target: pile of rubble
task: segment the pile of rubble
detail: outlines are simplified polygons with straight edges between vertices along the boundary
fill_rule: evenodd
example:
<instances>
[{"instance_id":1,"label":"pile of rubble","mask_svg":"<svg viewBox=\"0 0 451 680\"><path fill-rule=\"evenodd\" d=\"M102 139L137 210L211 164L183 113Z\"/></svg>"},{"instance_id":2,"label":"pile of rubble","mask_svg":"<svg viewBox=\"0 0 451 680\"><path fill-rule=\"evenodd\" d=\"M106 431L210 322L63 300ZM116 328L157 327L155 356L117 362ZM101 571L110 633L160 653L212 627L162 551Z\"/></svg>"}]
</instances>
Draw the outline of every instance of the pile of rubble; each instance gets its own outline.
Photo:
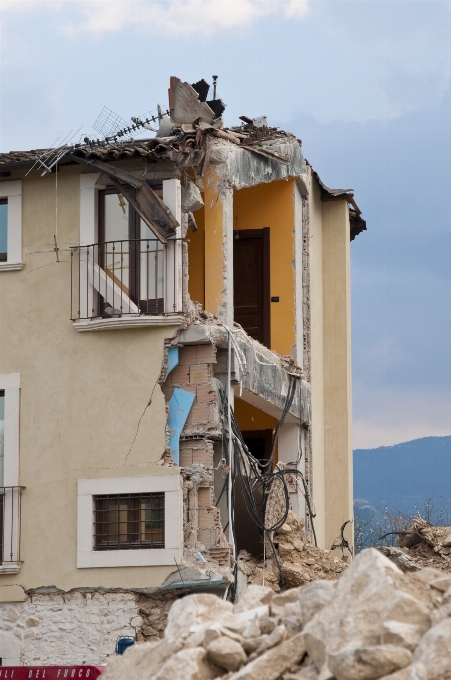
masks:
<instances>
[{"instance_id":1,"label":"pile of rubble","mask_svg":"<svg viewBox=\"0 0 451 680\"><path fill-rule=\"evenodd\" d=\"M380 548L381 552L391 559L404 571L416 571L425 567L432 567L447 573L451 573L451 526L439 527L431 525L421 518L415 518L407 530L399 533L399 548L385 546Z\"/></svg>"},{"instance_id":2,"label":"pile of rubble","mask_svg":"<svg viewBox=\"0 0 451 680\"><path fill-rule=\"evenodd\" d=\"M319 580L278 594L268 587L250 585L236 606L211 594L193 594L178 600L172 605L163 640L137 645L110 662L102 678L109 680L210 680L220 677L224 680L364 680L441 680L451 677L451 577L433 568L426 568L413 573L404 573L376 549L368 549L359 554L338 580Z\"/></svg>"},{"instance_id":3,"label":"pile of rubble","mask_svg":"<svg viewBox=\"0 0 451 680\"><path fill-rule=\"evenodd\" d=\"M248 584L266 585L278 593L281 582L283 587L294 587L304 585L317 579L328 580L337 579L346 568L348 556L344 555L337 557L330 551L317 548L308 541L304 531L304 520L290 510L285 524L276 532L273 541L276 552L275 557L268 541L267 550L267 557L264 561L256 559L244 550L239 553L237 562L239 571L245 575Z\"/></svg>"}]
</instances>

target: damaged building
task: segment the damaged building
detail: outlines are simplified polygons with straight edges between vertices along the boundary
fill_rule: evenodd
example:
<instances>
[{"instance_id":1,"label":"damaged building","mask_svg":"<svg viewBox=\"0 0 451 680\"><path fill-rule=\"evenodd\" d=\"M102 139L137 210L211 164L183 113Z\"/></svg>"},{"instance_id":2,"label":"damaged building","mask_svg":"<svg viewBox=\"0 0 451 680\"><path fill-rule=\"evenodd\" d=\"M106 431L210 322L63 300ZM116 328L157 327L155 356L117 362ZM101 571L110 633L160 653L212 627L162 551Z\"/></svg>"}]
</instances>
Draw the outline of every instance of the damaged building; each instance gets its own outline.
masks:
<instances>
[{"instance_id":1,"label":"damaged building","mask_svg":"<svg viewBox=\"0 0 451 680\"><path fill-rule=\"evenodd\" d=\"M4 664L101 663L113 654L119 637L153 640L161 634L169 604L184 593L204 591L231 598L237 595L237 558L242 550L263 561L273 546L273 535L290 510L304 520L307 537L321 548L330 549L345 522L352 519L350 308L350 243L366 226L351 190L329 190L303 156L301 142L289 132L269 126L265 118L242 117L237 126L225 128L221 117L225 107L203 80L191 85L171 77L168 113L158 115L156 136L131 140L130 130L45 153L36 150L0 154L0 432L1 440L0 656ZM352 546L351 523L343 534ZM135 118L135 130L148 124Z\"/></svg>"}]
</instances>

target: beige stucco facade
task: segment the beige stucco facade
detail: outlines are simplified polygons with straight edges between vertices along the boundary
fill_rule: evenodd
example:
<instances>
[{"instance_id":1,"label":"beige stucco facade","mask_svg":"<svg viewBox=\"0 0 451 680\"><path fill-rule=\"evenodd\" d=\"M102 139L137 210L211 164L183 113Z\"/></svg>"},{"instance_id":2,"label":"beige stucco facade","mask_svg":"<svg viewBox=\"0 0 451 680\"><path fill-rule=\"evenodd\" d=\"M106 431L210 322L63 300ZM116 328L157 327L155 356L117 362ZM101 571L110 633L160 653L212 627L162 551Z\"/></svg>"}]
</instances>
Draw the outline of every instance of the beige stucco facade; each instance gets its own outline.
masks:
<instances>
[{"instance_id":1,"label":"beige stucco facade","mask_svg":"<svg viewBox=\"0 0 451 680\"><path fill-rule=\"evenodd\" d=\"M0 565L0 593L18 592L30 604L34 591L86 592L166 593L172 582L175 596L179 572L196 567L188 560L204 549L213 571L204 579L227 583L233 549L225 497L216 509L218 464L226 454L222 448L220 384L233 402L235 393L237 422L242 431L273 430L281 415L293 372L297 391L276 450L279 462L291 463L299 454L297 441L304 442L299 470L304 474L317 516L309 518L300 490L289 490L293 507L314 525L319 546L329 550L343 523L352 519L352 487L350 297L350 221L347 195L330 197L302 157L296 140L281 150L291 156L292 166L253 155L222 139L212 142L211 163L201 178L191 174L202 196L203 208L196 207L197 232L186 233L187 217L182 213L181 234L188 242L176 276L183 277L183 313L127 316L79 321L71 319L75 285L70 248L80 244L83 231L83 175L92 174L94 191L108 182L98 169L62 162L57 172L46 174L10 163L0 183L0 198L9 182L21 181L22 260L0 266L0 376L20 375L20 400L17 481L8 485L22 487L20 557L13 570ZM82 566L78 553L81 527L80 480L127 480L150 480L152 490L180 489L180 520L171 540L180 543L165 560L126 566ZM271 347L264 348L233 326L233 242L242 229L270 229L270 294L280 300L271 315ZM174 454L174 426L170 424L172 397L177 389L194 396ZM183 178L176 161L164 160L145 167L147 180ZM144 173L141 158L110 163L125 172ZM138 607L130 605L129 629L142 636ZM178 348L176 367L167 375L168 348ZM193 488L193 469L205 475ZM227 367L227 352L236 353L233 366ZM53 246L54 234L60 249L57 262ZM230 350L228 337L233 331L236 344ZM270 380L264 364L273 366ZM177 522L177 509L170 522ZM352 544L351 529L346 535Z\"/></svg>"}]
</instances>

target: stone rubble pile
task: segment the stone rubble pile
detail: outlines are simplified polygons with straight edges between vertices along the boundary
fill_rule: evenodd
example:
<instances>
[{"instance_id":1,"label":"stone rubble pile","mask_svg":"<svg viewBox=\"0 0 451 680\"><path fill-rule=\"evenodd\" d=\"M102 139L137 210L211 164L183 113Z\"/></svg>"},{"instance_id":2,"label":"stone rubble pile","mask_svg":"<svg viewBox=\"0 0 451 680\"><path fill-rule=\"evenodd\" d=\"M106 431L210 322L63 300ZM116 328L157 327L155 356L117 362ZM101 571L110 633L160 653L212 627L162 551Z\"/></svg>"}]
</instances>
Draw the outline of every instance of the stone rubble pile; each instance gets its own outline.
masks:
<instances>
[{"instance_id":1,"label":"stone rubble pile","mask_svg":"<svg viewBox=\"0 0 451 680\"><path fill-rule=\"evenodd\" d=\"M336 556L330 551L317 548L308 541L304 531L304 520L290 510L285 524L275 533L274 542L280 567L280 571L269 546L267 550L267 558L265 562L257 559L244 550L239 553L237 562L239 571L246 575L247 584L265 585L271 588L277 593L280 589L280 572L283 580L282 587L294 587L303 585L318 579L326 580L337 579L347 567L347 555Z\"/></svg>"},{"instance_id":2,"label":"stone rubble pile","mask_svg":"<svg viewBox=\"0 0 451 680\"><path fill-rule=\"evenodd\" d=\"M424 567L433 567L445 572L451 572L451 526L439 527L430 524L420 518L415 518L405 533L400 531L399 540L399 548L387 547L380 547L381 552L391 559L404 571L415 571Z\"/></svg>"},{"instance_id":3,"label":"stone rubble pile","mask_svg":"<svg viewBox=\"0 0 451 680\"><path fill-rule=\"evenodd\" d=\"M245 680L384 680L445 680L451 677L451 577L431 567L406 574L376 549L368 549L358 555L337 581L320 580L276 594L271 588L255 585L249 586L240 601L234 605L211 594L193 594L175 601L170 610L164 638L155 642L136 645L110 663L102 676L103 680Z\"/></svg>"}]
</instances>

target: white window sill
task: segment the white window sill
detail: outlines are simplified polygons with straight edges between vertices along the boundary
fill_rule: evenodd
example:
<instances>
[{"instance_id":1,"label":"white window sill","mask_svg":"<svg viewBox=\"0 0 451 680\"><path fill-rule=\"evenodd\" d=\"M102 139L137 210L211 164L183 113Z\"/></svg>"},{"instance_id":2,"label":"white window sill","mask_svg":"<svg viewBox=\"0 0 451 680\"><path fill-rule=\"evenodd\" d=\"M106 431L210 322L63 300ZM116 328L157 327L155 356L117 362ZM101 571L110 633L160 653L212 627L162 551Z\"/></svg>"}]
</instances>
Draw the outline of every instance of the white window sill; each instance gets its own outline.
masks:
<instances>
[{"instance_id":1,"label":"white window sill","mask_svg":"<svg viewBox=\"0 0 451 680\"><path fill-rule=\"evenodd\" d=\"M20 572L21 568L21 563L9 563L5 564L0 564L0 575L3 574L16 574Z\"/></svg>"},{"instance_id":2,"label":"white window sill","mask_svg":"<svg viewBox=\"0 0 451 680\"><path fill-rule=\"evenodd\" d=\"M180 548L166 548L162 549L122 550L89 551L83 552L79 551L77 555L77 568L118 567L166 566L181 562L181 553Z\"/></svg>"},{"instance_id":3,"label":"white window sill","mask_svg":"<svg viewBox=\"0 0 451 680\"><path fill-rule=\"evenodd\" d=\"M10 271L19 270L23 269L24 265L24 263L20 262L12 263L14 262L0 262L0 271Z\"/></svg>"},{"instance_id":4,"label":"white window sill","mask_svg":"<svg viewBox=\"0 0 451 680\"><path fill-rule=\"evenodd\" d=\"M81 320L73 322L73 327L80 332L124 329L133 328L172 326L176 326L185 322L185 317L179 313L172 315L147 316L141 315L136 317L132 316L126 316L118 318L106 319Z\"/></svg>"}]
</instances>

